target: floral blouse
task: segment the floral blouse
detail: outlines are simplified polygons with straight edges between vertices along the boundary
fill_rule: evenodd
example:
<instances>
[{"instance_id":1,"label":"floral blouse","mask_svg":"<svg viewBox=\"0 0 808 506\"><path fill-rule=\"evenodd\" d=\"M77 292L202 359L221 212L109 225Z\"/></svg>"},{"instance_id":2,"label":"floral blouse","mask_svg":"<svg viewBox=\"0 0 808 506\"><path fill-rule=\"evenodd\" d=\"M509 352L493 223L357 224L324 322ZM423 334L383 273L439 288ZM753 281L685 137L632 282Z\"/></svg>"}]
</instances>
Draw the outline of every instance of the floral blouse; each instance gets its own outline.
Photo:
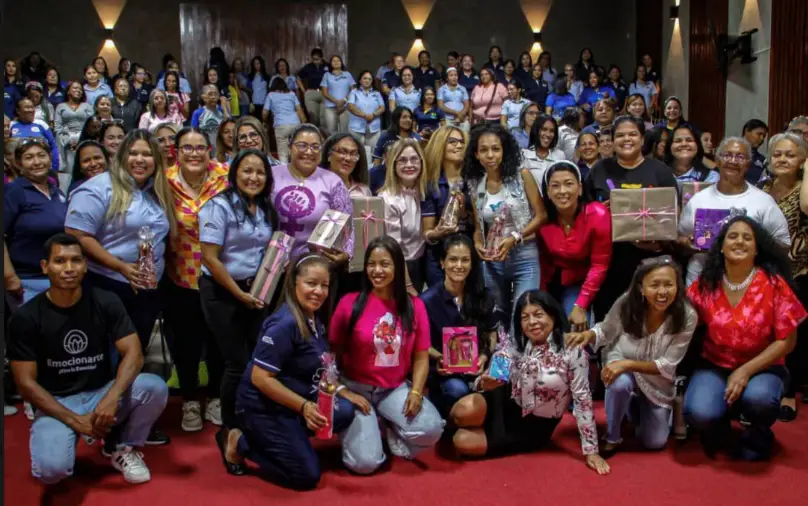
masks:
<instances>
[{"instance_id":1,"label":"floral blouse","mask_svg":"<svg viewBox=\"0 0 808 506\"><path fill-rule=\"evenodd\" d=\"M538 417L551 418L560 418L567 410L571 396L574 403L573 415L576 419L582 443L583 455L592 455L598 453L598 439L588 378L588 354L579 348L558 350L554 344L548 343L536 346L528 342L524 352L514 363L511 374L514 379L512 386L512 398L522 409L523 416L530 414Z\"/></svg>"},{"instance_id":2,"label":"floral blouse","mask_svg":"<svg viewBox=\"0 0 808 506\"><path fill-rule=\"evenodd\" d=\"M701 320L707 325L702 354L703 358L720 367L733 370L755 358L774 341L787 339L808 315L799 300L784 279L779 276L772 278L762 270L759 270L737 306L732 307L722 288L710 293L702 293L699 279L689 287L687 293ZM779 366L785 363L782 358L774 363Z\"/></svg>"}]
</instances>

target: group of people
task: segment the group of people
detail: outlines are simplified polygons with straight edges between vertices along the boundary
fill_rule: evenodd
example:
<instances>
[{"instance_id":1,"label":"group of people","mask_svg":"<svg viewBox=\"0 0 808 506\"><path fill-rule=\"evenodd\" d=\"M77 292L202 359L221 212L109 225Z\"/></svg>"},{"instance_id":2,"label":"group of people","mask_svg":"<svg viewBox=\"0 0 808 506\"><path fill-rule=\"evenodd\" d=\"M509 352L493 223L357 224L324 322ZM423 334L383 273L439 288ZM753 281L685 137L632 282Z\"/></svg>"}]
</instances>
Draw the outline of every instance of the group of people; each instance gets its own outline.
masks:
<instances>
[{"instance_id":1,"label":"group of people","mask_svg":"<svg viewBox=\"0 0 808 506\"><path fill-rule=\"evenodd\" d=\"M142 372L143 356L159 318L179 379L183 431L200 431L206 421L221 427L215 437L227 473L243 476L250 460L278 484L297 489L315 488L322 474L310 437L324 427L339 435L344 466L356 474L373 474L390 456L413 459L443 439L462 457L485 457L541 449L570 407L577 422L585 464L602 475L623 441L623 422L629 418L643 447L660 450L673 433L697 432L710 453L726 449L746 460L769 459L775 421L796 418L796 393L806 384L805 309L808 254L804 251L808 118L799 116L769 140L766 158L758 150L769 134L765 122L750 120L741 135L713 144L711 135L684 121L678 98L663 101L666 121L648 131L649 103L642 113L628 95L618 116L615 69L580 93L610 96L568 104L557 121L555 100L522 99L519 77L565 84L601 71L587 49L566 78L556 74L543 53L537 68L522 55L518 69L495 48L468 94L470 55L450 54L446 73L435 71L425 53L414 70L397 55L379 72L384 98L370 72L361 72L357 89L338 56L326 66L318 49L299 76L289 74L289 63L275 64L280 80L255 71L247 83L263 79L271 88L261 107L207 129L209 119L228 111L212 73L222 74L223 55L213 50L198 124L150 123L75 144L68 192L60 189L58 158L68 158L40 135L24 135L7 158L4 224L4 281L11 313L7 354L19 393L30 405L32 475L53 484L72 474L76 439L103 440L103 451L131 484L151 479L139 447L170 443L157 426L169 392L162 378ZM680 213L678 241L612 242L610 195L614 189L677 188L684 182L715 183L690 197ZM339 249L309 249L308 241L327 210L353 214L352 197L382 197L386 233L368 242L361 270L348 269L355 251L353 231ZM290 259L274 297L268 302L251 294L268 244L277 230L291 236ZM443 352L443 329L461 327L476 329L479 355L471 373L451 373ZM731 216L707 252L693 245L694 221L698 209L727 209ZM317 405L324 353L334 353L339 372L332 420ZM283 104L299 123L274 126L280 162L274 156L264 120ZM606 434L599 439L593 410L594 382L605 387ZM271 97L280 83L303 93L303 102ZM733 417L745 424L740 441L728 441ZM152 246L154 266L138 263L144 243ZM458 205L457 224L443 221L448 203ZM93 65L84 88L98 89L99 70ZM637 77L655 75L649 60L638 64ZM200 360L207 364L208 387L199 389ZM164 86L188 86L168 71ZM390 113L390 129L378 135L384 114ZM319 89L306 86L323 69ZM425 130L421 122L444 116ZM500 94L504 78L510 98Z\"/></svg>"}]
</instances>

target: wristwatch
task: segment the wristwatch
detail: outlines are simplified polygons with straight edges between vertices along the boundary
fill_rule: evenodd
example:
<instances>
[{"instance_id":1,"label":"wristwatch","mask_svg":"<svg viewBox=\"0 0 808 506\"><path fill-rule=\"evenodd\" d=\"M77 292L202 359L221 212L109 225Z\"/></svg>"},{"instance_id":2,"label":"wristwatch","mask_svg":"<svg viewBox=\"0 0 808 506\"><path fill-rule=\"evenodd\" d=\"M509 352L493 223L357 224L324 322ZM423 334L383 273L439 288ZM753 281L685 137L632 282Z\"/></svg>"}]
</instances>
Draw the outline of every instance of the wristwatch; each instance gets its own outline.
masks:
<instances>
[{"instance_id":1,"label":"wristwatch","mask_svg":"<svg viewBox=\"0 0 808 506\"><path fill-rule=\"evenodd\" d=\"M523 240L523 237L521 233L517 231L512 231L510 235L515 239L517 245L522 244Z\"/></svg>"}]
</instances>

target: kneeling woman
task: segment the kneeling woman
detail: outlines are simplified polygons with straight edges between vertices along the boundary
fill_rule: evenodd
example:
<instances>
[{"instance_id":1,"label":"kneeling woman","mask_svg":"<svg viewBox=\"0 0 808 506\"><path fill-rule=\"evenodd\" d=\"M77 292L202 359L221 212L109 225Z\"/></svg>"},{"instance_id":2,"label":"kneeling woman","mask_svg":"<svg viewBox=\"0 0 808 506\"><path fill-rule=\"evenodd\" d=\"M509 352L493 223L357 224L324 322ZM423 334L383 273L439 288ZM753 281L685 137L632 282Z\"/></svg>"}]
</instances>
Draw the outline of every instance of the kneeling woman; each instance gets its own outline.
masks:
<instances>
[{"instance_id":1,"label":"kneeling woman","mask_svg":"<svg viewBox=\"0 0 808 506\"><path fill-rule=\"evenodd\" d=\"M574 404L573 414L577 421L587 466L601 474L610 473L609 465L598 454L597 432L588 380L588 356L583 350L575 348L564 349L563 332L568 325L566 317L557 302L546 292L531 290L521 295L517 301L513 319L516 348L520 356L514 360L510 373L511 383L506 384L493 378L486 372L475 384L479 392L465 397L455 404L451 414L453 422L460 428L453 438L455 449L463 456L495 456L538 449L549 441L572 397Z\"/></svg>"},{"instance_id":2,"label":"kneeling woman","mask_svg":"<svg viewBox=\"0 0 808 506\"><path fill-rule=\"evenodd\" d=\"M290 264L286 275L284 288L285 302L263 324L255 350L237 391L236 411L241 429L231 428L225 441L223 432L217 433L217 440L227 467L240 466L245 458L254 461L274 482L291 488L303 490L316 488L321 476L319 461L309 439L315 430L326 426L327 420L319 410L316 401L319 377L322 366L322 356L328 349L324 326L315 315L327 298L329 289L329 261L320 255L310 254ZM338 434L351 424L354 417L353 401L361 409L370 409L366 400L340 386L333 422L333 431Z\"/></svg>"},{"instance_id":3,"label":"kneeling woman","mask_svg":"<svg viewBox=\"0 0 808 506\"><path fill-rule=\"evenodd\" d=\"M370 406L360 409L348 430L341 434L343 461L348 468L359 474L371 474L386 460L377 414L386 422L386 440L393 455L410 459L437 443L443 431L443 421L436 409L422 394L428 373L430 340L429 320L423 301L406 293L406 266L402 249L392 237L382 236L371 241L366 252L362 291L343 296L331 320L329 338L341 362L345 384L370 402Z\"/></svg>"},{"instance_id":4,"label":"kneeling woman","mask_svg":"<svg viewBox=\"0 0 808 506\"><path fill-rule=\"evenodd\" d=\"M592 330L567 336L567 346L573 346L594 342L595 348L606 347L605 366L601 373L606 389L605 401L608 426L606 441L601 445L601 455L607 458L614 453L622 441L621 424L629 412L642 446L648 449L662 449L668 440L675 387L676 368L685 355L698 321L696 312L686 300L680 270L671 257L667 256L645 259L635 272L630 289L615 302L603 322L597 324Z\"/></svg>"}]
</instances>

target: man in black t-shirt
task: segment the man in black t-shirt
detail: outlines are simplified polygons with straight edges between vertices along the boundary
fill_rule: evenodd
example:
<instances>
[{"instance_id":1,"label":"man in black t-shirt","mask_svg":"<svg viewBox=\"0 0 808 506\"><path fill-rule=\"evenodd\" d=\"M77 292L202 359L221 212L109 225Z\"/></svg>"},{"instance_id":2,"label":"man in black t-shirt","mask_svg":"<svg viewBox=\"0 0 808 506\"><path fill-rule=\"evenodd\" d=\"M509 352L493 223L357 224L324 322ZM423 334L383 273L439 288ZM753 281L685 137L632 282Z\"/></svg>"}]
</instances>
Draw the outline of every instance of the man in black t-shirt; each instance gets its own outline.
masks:
<instances>
[{"instance_id":1,"label":"man in black t-shirt","mask_svg":"<svg viewBox=\"0 0 808 506\"><path fill-rule=\"evenodd\" d=\"M10 319L7 352L14 378L23 397L35 407L36 413L31 429L30 446L33 475L46 484L56 483L73 474L77 434L89 440L105 438L114 426L120 431L120 442L112 453L111 462L130 484L150 481L150 473L140 452L132 448L143 445L152 426L165 408L168 392L165 382L158 376L140 373L143 363L140 341L120 299L112 293L89 287L82 288L82 281L87 270L87 262L77 238L64 234L56 234L45 243L46 258L40 263L51 284L49 289L22 306ZM112 355L113 345L121 359L115 369Z\"/></svg>"}]
</instances>

